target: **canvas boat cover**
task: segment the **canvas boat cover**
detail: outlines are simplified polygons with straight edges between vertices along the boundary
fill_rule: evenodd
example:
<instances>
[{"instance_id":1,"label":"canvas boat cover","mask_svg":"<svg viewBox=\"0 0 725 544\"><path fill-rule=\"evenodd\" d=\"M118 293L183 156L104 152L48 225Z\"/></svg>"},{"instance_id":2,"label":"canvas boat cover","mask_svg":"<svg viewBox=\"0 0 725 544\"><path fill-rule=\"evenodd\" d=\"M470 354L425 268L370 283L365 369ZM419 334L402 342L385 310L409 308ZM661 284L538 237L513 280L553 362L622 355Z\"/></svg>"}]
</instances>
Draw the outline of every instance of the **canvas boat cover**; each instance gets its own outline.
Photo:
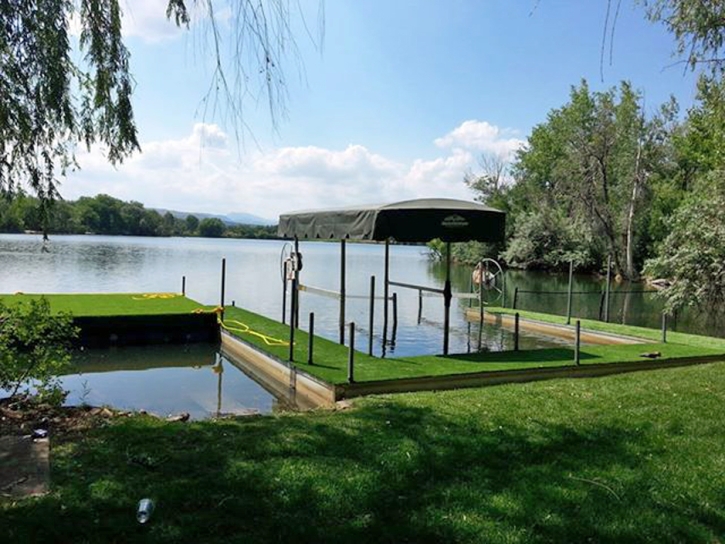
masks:
<instances>
[{"instance_id":1,"label":"canvas boat cover","mask_svg":"<svg viewBox=\"0 0 725 544\"><path fill-rule=\"evenodd\" d=\"M389 238L399 242L426 242L437 238L447 242L477 241L494 242L504 240L505 213L478 203L452 199L417 199L386 204L321 210L310 210L287 213L280 216L278 235L285 238L316 239L347 239L383 241Z\"/></svg>"}]
</instances>

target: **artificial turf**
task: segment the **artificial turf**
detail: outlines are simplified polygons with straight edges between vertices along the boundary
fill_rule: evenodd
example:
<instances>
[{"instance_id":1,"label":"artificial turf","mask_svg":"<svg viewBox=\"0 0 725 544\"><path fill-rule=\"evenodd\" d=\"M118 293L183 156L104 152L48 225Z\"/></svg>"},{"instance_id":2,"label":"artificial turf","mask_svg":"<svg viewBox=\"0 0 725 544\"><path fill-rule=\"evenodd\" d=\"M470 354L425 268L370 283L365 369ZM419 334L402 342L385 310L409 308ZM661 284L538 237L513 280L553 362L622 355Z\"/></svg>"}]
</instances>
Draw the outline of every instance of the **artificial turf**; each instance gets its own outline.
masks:
<instances>
[{"instance_id":1,"label":"artificial turf","mask_svg":"<svg viewBox=\"0 0 725 544\"><path fill-rule=\"evenodd\" d=\"M574 365L574 350L565 348L440 356L423 356L381 359L359 352L355 353L355 380L359 382L442 375L534 368L569 366ZM579 352L582 365L650 360L642 357L642 353L660 351L659 361L682 358L725 355L725 340L713 339L712 345L700 341L690 344L671 341L666 344L583 346ZM316 337L314 341L313 364L308 365L308 334L299 329L295 335L294 365L303 370L332 384L341 384L347 382L347 370L348 348L326 339ZM241 330L248 328L251 332L230 331L231 333L282 360L287 361L289 357L289 346L284 344L289 338L289 326L240 308L226 308L224 322L233 328L235 323L242 324ZM691 335L679 335L679 341L704 338ZM610 324L608 332L617 332L617 326Z\"/></svg>"},{"instance_id":2,"label":"artificial turf","mask_svg":"<svg viewBox=\"0 0 725 544\"><path fill-rule=\"evenodd\" d=\"M51 461L52 487L47 496L0 504L0 542L266 543L270 542L361 543L446 542L469 543L618 542L722 542L725 538L725 418L725 364L714 364L585 380L561 380L456 391L372 397L358 400L351 410L172 424L146 416L124 417L72 439L53 440ZM156 500L156 510L147 526L135 522L136 503L145 496Z\"/></svg>"},{"instance_id":3,"label":"artificial turf","mask_svg":"<svg viewBox=\"0 0 725 544\"><path fill-rule=\"evenodd\" d=\"M32 294L17 293L10 295L0 295L0 302L9 306L33 299L44 297L49 301L51 312L56 313L69 313L76 317L103 317L114 316L186 314L203 307L199 303L179 294L167 293L134 293L100 294Z\"/></svg>"}]
</instances>

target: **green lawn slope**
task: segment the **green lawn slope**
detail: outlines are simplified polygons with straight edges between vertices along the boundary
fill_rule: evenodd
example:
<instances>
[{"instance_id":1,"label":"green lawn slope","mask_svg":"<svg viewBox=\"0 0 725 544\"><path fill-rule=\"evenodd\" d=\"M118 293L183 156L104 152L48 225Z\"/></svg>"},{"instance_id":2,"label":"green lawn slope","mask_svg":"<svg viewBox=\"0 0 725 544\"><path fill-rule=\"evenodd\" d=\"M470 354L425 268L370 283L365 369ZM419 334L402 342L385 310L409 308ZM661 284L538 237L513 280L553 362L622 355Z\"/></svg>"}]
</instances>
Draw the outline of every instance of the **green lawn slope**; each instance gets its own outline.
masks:
<instances>
[{"instance_id":1,"label":"green lawn slope","mask_svg":"<svg viewBox=\"0 0 725 544\"><path fill-rule=\"evenodd\" d=\"M725 364L713 364L587 380L561 380L456 391L373 397L357 401L351 410L191 423L166 423L147 416L121 418L76 438L52 443L50 495L0 504L0 542L227 543L311 542L358 543L446 542L469 543L624 542L713 543L725 540L725 417ZM158 505L148 526L135 523L135 506L142 497L152 497Z\"/></svg>"}]
</instances>

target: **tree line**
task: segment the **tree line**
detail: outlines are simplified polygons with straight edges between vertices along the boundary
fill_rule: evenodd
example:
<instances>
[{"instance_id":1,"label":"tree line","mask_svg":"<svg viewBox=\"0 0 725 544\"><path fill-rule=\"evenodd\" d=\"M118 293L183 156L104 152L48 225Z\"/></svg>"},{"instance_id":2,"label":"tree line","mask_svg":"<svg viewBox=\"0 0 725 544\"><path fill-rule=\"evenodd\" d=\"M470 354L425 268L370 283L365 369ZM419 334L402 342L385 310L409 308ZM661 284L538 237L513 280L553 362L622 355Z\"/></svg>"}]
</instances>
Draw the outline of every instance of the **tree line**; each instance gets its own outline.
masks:
<instances>
[{"instance_id":1,"label":"tree line","mask_svg":"<svg viewBox=\"0 0 725 544\"><path fill-rule=\"evenodd\" d=\"M601 92L592 91L586 81L572 87L568 103L549 112L545 121L536 126L509 166L496 156L482 156L479 172L468 174L464 180L481 202L507 212L506 239L501 245L461 244L453 248L455 260L472 263L484 256L494 256L512 267L564 271L572 261L577 272L603 272L610 258L614 273L636 281L644 276L671 279L673 287L667 290L668 308L702 304L722 308L725 303L725 128L725 83L718 72L700 76L696 104L681 116L675 99L654 107L628 82Z\"/></svg>"},{"instance_id":2,"label":"tree line","mask_svg":"<svg viewBox=\"0 0 725 544\"><path fill-rule=\"evenodd\" d=\"M191 214L182 219L169 212L162 214L135 201L126 202L104 194L93 197L82 197L75 201L58 200L47 211L36 197L19 194L11 198L0 199L0 232L10 233L35 232L48 232L58 234L87 234L146 236L183 236L253 238L276 238L276 226L242 225L227 225L221 219L213 217L199 218Z\"/></svg>"}]
</instances>

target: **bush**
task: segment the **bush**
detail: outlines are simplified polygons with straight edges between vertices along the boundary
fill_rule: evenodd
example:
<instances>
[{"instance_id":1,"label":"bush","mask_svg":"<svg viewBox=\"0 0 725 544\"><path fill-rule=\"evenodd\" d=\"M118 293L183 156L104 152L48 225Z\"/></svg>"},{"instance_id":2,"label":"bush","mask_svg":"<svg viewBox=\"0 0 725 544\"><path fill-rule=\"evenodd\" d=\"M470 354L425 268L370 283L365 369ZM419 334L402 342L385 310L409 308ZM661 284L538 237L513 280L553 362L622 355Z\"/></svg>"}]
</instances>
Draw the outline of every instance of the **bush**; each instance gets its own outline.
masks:
<instances>
[{"instance_id":1,"label":"bush","mask_svg":"<svg viewBox=\"0 0 725 544\"><path fill-rule=\"evenodd\" d=\"M34 388L40 401L61 405L65 397L57 377L70 365L70 353L71 341L78 335L78 329L72 325L72 318L69 314L51 315L48 300L43 298L19 302L17 305L7 306L0 301L0 388L10 392L11 397L16 396L22 387Z\"/></svg>"},{"instance_id":2,"label":"bush","mask_svg":"<svg viewBox=\"0 0 725 544\"><path fill-rule=\"evenodd\" d=\"M591 268L596 261L597 250L590 229L585 225L550 211L538 211L523 216L517 222L514 235L502 257L511 266L527 269L566 270L571 260L576 270L585 270Z\"/></svg>"}]
</instances>

